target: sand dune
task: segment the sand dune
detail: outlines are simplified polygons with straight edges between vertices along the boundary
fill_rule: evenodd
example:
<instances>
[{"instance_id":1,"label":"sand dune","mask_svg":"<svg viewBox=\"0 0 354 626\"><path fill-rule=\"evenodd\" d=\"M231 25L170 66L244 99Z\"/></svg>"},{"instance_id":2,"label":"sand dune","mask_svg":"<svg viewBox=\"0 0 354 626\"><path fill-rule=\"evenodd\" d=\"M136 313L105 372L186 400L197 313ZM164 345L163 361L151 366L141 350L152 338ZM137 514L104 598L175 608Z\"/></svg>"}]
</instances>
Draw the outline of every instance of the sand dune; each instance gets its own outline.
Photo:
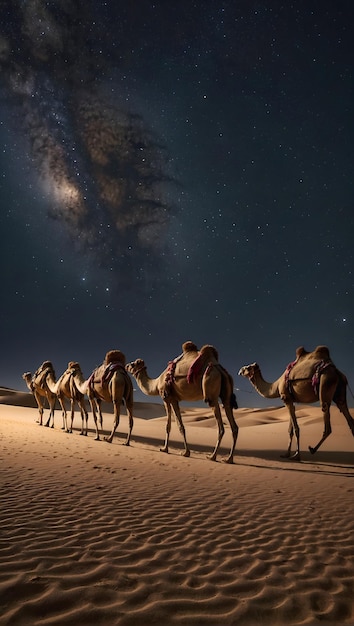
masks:
<instances>
[{"instance_id":1,"label":"sand dune","mask_svg":"<svg viewBox=\"0 0 354 626\"><path fill-rule=\"evenodd\" d=\"M166 428L162 404L136 403L131 447L122 446L128 428L125 414L112 444L95 441L91 415L89 437L79 436L80 418L77 414L74 434L61 432L61 416L58 410L54 429L38 426L36 409L29 407L30 394L1 389L0 394L1 469L0 550L0 625L9 625L200 626L354 624L354 440L343 417L332 408L332 435L313 458L306 448L315 444L323 433L320 407L299 406L302 458L301 464L279 458L287 445L288 416L284 406L261 409L239 409L234 413L240 427L234 466L209 462L206 457L216 443L216 427L209 408L186 408L183 415L192 452L190 459L180 456L183 447L176 423L172 426L170 455L159 452ZM227 455L232 439L227 426L219 460ZM104 413L104 428L109 434L113 414Z\"/></svg>"}]
</instances>

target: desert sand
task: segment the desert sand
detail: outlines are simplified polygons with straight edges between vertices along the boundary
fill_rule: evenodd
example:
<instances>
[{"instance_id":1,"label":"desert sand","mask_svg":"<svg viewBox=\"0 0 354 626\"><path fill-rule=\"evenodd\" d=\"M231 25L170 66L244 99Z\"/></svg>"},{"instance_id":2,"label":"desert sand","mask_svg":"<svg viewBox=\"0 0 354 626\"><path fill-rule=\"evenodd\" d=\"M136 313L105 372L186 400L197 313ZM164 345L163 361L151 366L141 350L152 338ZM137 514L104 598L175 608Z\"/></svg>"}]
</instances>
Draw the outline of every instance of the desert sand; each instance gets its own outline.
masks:
<instances>
[{"instance_id":1,"label":"desert sand","mask_svg":"<svg viewBox=\"0 0 354 626\"><path fill-rule=\"evenodd\" d=\"M192 452L190 458L181 457L182 443L176 423L172 425L170 454L159 452L166 429L162 403L136 403L131 447L122 445L128 429L125 413L112 443L94 440L93 420L90 414L88 437L80 436L80 415L76 414L73 434L63 433L60 410L56 411L54 429L39 426L31 394L0 388L1 477L0 542L0 625L192 626L319 625L354 624L354 440L342 415L332 407L332 434L314 457L306 450L320 439L323 427L320 407L298 405L302 456L301 463L279 458L287 446L288 415L282 404L260 409L238 409L234 413L240 427L234 465L221 463L232 442L227 424L218 463L205 458L215 445L216 427L210 409L184 407L183 418ZM113 420L108 408L104 416L104 428L108 435Z\"/></svg>"}]
</instances>

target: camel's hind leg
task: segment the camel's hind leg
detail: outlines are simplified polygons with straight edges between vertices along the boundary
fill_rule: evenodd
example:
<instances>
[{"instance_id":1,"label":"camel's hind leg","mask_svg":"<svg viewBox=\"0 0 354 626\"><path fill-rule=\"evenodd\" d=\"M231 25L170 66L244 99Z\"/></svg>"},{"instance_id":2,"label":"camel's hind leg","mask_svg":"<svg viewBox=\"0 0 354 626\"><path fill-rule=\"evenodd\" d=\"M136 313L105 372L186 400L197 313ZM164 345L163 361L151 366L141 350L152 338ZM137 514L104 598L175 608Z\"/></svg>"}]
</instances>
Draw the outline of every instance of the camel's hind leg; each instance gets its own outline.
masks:
<instances>
[{"instance_id":1,"label":"camel's hind leg","mask_svg":"<svg viewBox=\"0 0 354 626\"><path fill-rule=\"evenodd\" d=\"M218 431L218 435L216 444L214 450L211 455L207 457L209 460L216 461L217 455L225 430L222 419L219 403L217 402L213 407L214 411L214 415L217 423ZM228 462L232 462L232 459L231 461Z\"/></svg>"},{"instance_id":2,"label":"camel's hind leg","mask_svg":"<svg viewBox=\"0 0 354 626\"><path fill-rule=\"evenodd\" d=\"M95 440L98 441L100 440L100 436L97 418L98 405L94 397L89 397L89 400L93 416L96 431L96 435ZM102 420L101 422L101 428L102 426Z\"/></svg>"},{"instance_id":3,"label":"camel's hind leg","mask_svg":"<svg viewBox=\"0 0 354 626\"><path fill-rule=\"evenodd\" d=\"M46 428L50 426L50 422L52 419L52 423L51 428L54 428L54 416L56 400L56 397L47 400L50 408L49 416L47 421L45 424Z\"/></svg>"},{"instance_id":4,"label":"camel's hind leg","mask_svg":"<svg viewBox=\"0 0 354 626\"><path fill-rule=\"evenodd\" d=\"M84 398L82 398L82 400L78 402L80 408L81 414L81 430L80 435L82 435L87 436L88 432L88 413L86 409Z\"/></svg>"},{"instance_id":5,"label":"camel's hind leg","mask_svg":"<svg viewBox=\"0 0 354 626\"><path fill-rule=\"evenodd\" d=\"M118 400L119 401L113 400L114 412L114 420L112 430L109 436L104 438L106 442L111 443L113 439L114 435L119 424L120 418L120 406L121 402L122 401Z\"/></svg>"},{"instance_id":6,"label":"camel's hind leg","mask_svg":"<svg viewBox=\"0 0 354 626\"><path fill-rule=\"evenodd\" d=\"M225 407L224 405L225 412L228 420L230 424L232 434L233 442L230 451L229 456L223 461L226 463L233 464L233 458L236 446L239 428L233 415L232 407Z\"/></svg>"},{"instance_id":7,"label":"camel's hind leg","mask_svg":"<svg viewBox=\"0 0 354 626\"><path fill-rule=\"evenodd\" d=\"M353 436L354 436L354 420L349 411L346 402L339 402L338 400L337 405L340 411L344 416L347 422Z\"/></svg>"},{"instance_id":8,"label":"camel's hind leg","mask_svg":"<svg viewBox=\"0 0 354 626\"><path fill-rule=\"evenodd\" d=\"M133 427L133 407L132 403L126 403L127 412L129 421L129 428L127 437L126 441L124 445L129 446L130 444L131 435Z\"/></svg>"},{"instance_id":9,"label":"camel's hind leg","mask_svg":"<svg viewBox=\"0 0 354 626\"><path fill-rule=\"evenodd\" d=\"M311 454L315 454L320 447L329 436L332 432L330 420L330 403L323 402L321 408L323 413L324 425L324 429L322 437L315 447L309 446L309 450Z\"/></svg>"}]
</instances>

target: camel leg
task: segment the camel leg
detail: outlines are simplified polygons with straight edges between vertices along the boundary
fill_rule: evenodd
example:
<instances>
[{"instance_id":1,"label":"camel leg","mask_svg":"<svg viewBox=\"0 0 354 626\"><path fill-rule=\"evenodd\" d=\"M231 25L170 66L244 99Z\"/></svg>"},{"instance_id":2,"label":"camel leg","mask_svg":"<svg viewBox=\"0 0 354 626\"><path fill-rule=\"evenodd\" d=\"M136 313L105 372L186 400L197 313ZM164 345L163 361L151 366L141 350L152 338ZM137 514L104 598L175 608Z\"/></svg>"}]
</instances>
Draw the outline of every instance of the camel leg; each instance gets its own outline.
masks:
<instances>
[{"instance_id":1,"label":"camel leg","mask_svg":"<svg viewBox=\"0 0 354 626\"><path fill-rule=\"evenodd\" d=\"M109 436L104 438L108 443L111 443L113 439L114 435L119 424L120 418L120 401L117 401L113 400L114 412L114 420L112 430Z\"/></svg>"},{"instance_id":2,"label":"camel leg","mask_svg":"<svg viewBox=\"0 0 354 626\"><path fill-rule=\"evenodd\" d=\"M315 454L320 447L332 432L330 420L330 403L323 403L321 408L322 408L324 423L324 429L322 437L316 446L314 447L309 446L309 450L311 454Z\"/></svg>"},{"instance_id":3,"label":"camel leg","mask_svg":"<svg viewBox=\"0 0 354 626\"><path fill-rule=\"evenodd\" d=\"M69 432L67 426L67 413L65 405L65 402L63 398L59 396L58 398L62 411L62 430L64 430L67 432Z\"/></svg>"},{"instance_id":4,"label":"camel leg","mask_svg":"<svg viewBox=\"0 0 354 626\"><path fill-rule=\"evenodd\" d=\"M189 457L190 455L190 450L187 443L185 429L183 423L180 409L178 401L173 401L172 405L176 419L179 430L184 442L185 451L181 454L185 457Z\"/></svg>"},{"instance_id":5,"label":"camel leg","mask_svg":"<svg viewBox=\"0 0 354 626\"><path fill-rule=\"evenodd\" d=\"M51 428L54 428L54 415L56 399L54 397L54 401L52 400L48 400L50 411L48 419L45 425L47 427L51 426L50 425L50 421L52 418L52 424Z\"/></svg>"},{"instance_id":6,"label":"camel leg","mask_svg":"<svg viewBox=\"0 0 354 626\"><path fill-rule=\"evenodd\" d=\"M80 403L79 402L81 413L82 425L80 435L82 435L87 436L88 430L88 413L85 406L84 402L84 398Z\"/></svg>"},{"instance_id":7,"label":"camel leg","mask_svg":"<svg viewBox=\"0 0 354 626\"><path fill-rule=\"evenodd\" d=\"M71 433L73 432L73 426L75 410L75 403L74 399L71 398L70 400L71 406L71 412L70 419L71 417L70 424L70 429L67 431Z\"/></svg>"},{"instance_id":8,"label":"camel leg","mask_svg":"<svg viewBox=\"0 0 354 626\"><path fill-rule=\"evenodd\" d=\"M133 427L133 406L130 406L126 405L129 421L129 429L126 441L124 445L129 446L130 444L131 435Z\"/></svg>"},{"instance_id":9,"label":"camel leg","mask_svg":"<svg viewBox=\"0 0 354 626\"><path fill-rule=\"evenodd\" d=\"M41 400L40 396L35 393L34 392L34 396L37 403L39 414L39 425L41 426L43 425L43 421L44 407Z\"/></svg>"},{"instance_id":10,"label":"camel leg","mask_svg":"<svg viewBox=\"0 0 354 626\"><path fill-rule=\"evenodd\" d=\"M354 436L354 420L349 411L346 402L343 403L337 402L337 405L340 411L344 416L347 422L353 436Z\"/></svg>"},{"instance_id":11,"label":"camel leg","mask_svg":"<svg viewBox=\"0 0 354 626\"><path fill-rule=\"evenodd\" d=\"M169 402L164 402L164 404L166 412L167 419L166 426L166 430L165 441L164 446L159 450L162 452L168 453L169 443L169 439L171 428L171 406Z\"/></svg>"},{"instance_id":12,"label":"camel leg","mask_svg":"<svg viewBox=\"0 0 354 626\"><path fill-rule=\"evenodd\" d=\"M96 435L95 440L98 441L100 440L99 430L98 426L97 417L96 403L94 398L89 398L89 400L93 416L94 422L95 423Z\"/></svg>"},{"instance_id":13,"label":"camel leg","mask_svg":"<svg viewBox=\"0 0 354 626\"><path fill-rule=\"evenodd\" d=\"M225 408L225 412L228 420L230 424L233 440L232 446L228 457L224 461L224 462L229 464L233 464L233 458L237 440L238 435L238 431L239 429L237 424L233 415L232 408L230 407Z\"/></svg>"},{"instance_id":14,"label":"camel leg","mask_svg":"<svg viewBox=\"0 0 354 626\"><path fill-rule=\"evenodd\" d=\"M297 420L295 412L295 406L291 403L285 403L289 411L290 416L289 429L289 441L287 451L285 454L281 455L281 458L291 458L289 459L300 461L300 431ZM291 452L292 442L294 433L295 433L297 444L297 449L292 455Z\"/></svg>"},{"instance_id":15,"label":"camel leg","mask_svg":"<svg viewBox=\"0 0 354 626\"><path fill-rule=\"evenodd\" d=\"M218 429L218 434L217 441L216 445L212 454L207 457L209 460L216 461L218 450L225 431L222 419L219 403L217 402L214 406L214 415L217 423ZM232 458L231 461L227 461L232 463Z\"/></svg>"}]
</instances>

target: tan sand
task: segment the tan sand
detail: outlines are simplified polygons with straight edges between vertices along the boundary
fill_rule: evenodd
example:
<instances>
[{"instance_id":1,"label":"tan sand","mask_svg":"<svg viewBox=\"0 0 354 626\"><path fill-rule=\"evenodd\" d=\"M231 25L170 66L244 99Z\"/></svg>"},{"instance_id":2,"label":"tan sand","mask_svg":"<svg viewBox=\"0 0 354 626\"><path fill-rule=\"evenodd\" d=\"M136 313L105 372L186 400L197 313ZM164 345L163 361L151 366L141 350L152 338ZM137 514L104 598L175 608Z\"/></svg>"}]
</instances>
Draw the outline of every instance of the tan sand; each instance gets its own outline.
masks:
<instances>
[{"instance_id":1,"label":"tan sand","mask_svg":"<svg viewBox=\"0 0 354 626\"><path fill-rule=\"evenodd\" d=\"M322 434L321 410L317 407L299 406L302 458L301 464L279 458L287 446L288 415L284 408L240 409L234 412L240 428L234 466L205 459L216 443L216 427L209 409L193 408L184 410L185 427L192 452L190 459L179 456L183 448L176 424L172 426L170 455L158 451L164 439L165 419L161 404L136 403L131 447L121 445L128 431L125 414L112 444L95 441L91 414L89 437L79 436L80 416L76 415L73 435L61 432L61 413L57 410L54 430L37 425L37 409L28 407L29 395L0 390L1 475L0 544L0 625L164 626L315 625L354 624L354 440L339 410L332 408L332 434L313 458L306 449L317 442ZM220 457L227 454L232 440L227 426ZM105 414L104 428L109 434L113 415Z\"/></svg>"}]
</instances>

